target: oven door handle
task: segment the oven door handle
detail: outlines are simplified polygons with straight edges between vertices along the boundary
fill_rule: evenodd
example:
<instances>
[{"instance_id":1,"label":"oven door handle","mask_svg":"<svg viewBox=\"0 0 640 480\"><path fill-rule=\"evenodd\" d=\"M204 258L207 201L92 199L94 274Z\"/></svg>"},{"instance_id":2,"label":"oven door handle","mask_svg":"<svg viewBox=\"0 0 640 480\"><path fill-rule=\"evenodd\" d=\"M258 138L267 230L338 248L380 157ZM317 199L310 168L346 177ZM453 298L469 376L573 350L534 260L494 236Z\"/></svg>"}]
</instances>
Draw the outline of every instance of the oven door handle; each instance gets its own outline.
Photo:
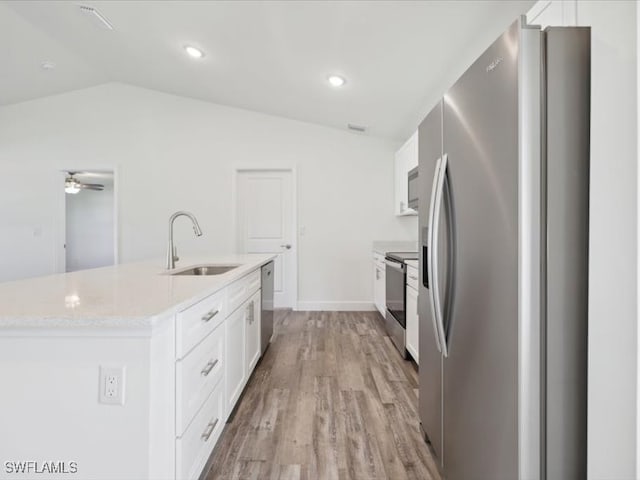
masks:
<instances>
[{"instance_id":1,"label":"oven door handle","mask_svg":"<svg viewBox=\"0 0 640 480\"><path fill-rule=\"evenodd\" d=\"M385 263L387 266L399 271L404 272L406 268L405 264L398 262L387 260L385 258Z\"/></svg>"}]
</instances>

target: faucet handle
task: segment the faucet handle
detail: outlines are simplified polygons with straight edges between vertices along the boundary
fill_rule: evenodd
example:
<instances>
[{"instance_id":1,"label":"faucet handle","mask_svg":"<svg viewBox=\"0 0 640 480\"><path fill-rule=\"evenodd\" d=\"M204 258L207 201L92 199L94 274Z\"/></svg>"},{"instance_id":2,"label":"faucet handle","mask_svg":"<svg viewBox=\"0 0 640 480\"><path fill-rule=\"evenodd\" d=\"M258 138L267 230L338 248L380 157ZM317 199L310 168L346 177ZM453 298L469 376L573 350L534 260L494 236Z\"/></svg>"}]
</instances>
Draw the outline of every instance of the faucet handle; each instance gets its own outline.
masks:
<instances>
[{"instance_id":1,"label":"faucet handle","mask_svg":"<svg viewBox=\"0 0 640 480\"><path fill-rule=\"evenodd\" d=\"M172 253L174 262L179 260L179 258L177 252L177 247L175 246L173 246L173 251Z\"/></svg>"}]
</instances>

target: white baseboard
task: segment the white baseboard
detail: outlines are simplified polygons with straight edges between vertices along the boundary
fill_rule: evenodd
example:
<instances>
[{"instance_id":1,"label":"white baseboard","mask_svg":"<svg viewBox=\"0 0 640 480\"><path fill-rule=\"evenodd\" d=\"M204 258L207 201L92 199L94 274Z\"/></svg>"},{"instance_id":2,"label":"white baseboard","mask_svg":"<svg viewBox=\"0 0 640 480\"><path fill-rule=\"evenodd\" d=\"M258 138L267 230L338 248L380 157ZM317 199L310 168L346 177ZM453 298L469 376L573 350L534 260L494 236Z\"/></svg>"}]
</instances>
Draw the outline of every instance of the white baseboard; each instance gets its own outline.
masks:
<instances>
[{"instance_id":1,"label":"white baseboard","mask_svg":"<svg viewBox=\"0 0 640 480\"><path fill-rule=\"evenodd\" d=\"M300 311L376 311L375 303L363 301L362 302L352 301L341 301L337 302L325 301L299 301L297 304L297 310Z\"/></svg>"}]
</instances>

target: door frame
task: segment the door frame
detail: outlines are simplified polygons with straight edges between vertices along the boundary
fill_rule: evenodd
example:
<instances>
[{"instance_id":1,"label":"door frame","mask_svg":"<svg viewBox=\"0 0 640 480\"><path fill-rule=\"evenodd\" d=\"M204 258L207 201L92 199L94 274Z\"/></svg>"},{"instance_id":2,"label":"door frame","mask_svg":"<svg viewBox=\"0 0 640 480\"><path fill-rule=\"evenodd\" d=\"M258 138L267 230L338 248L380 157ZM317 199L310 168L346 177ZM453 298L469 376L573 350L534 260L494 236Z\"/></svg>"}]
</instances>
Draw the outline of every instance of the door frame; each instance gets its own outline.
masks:
<instances>
[{"instance_id":1,"label":"door frame","mask_svg":"<svg viewBox=\"0 0 640 480\"><path fill-rule=\"evenodd\" d=\"M233 244L237 252L241 252L242 245L238 230L238 222L237 218L238 212L238 177L240 173L253 171L258 172L290 172L292 184L292 223L293 239L292 237L294 266L293 273L293 278L291 284L293 301L291 307L294 311L298 311L298 276L299 264L298 241L298 204L297 181L297 169L295 164L291 165L273 165L243 165L234 167L232 178L232 216Z\"/></svg>"},{"instance_id":2,"label":"door frame","mask_svg":"<svg viewBox=\"0 0 640 480\"><path fill-rule=\"evenodd\" d=\"M79 172L85 171L90 172L113 172L113 180L114 184L113 193L113 221L114 227L113 231L114 259L114 265L120 264L119 231L119 199L120 179L119 164L113 165L99 165L63 168L57 169L63 181L68 171ZM63 187L61 189L62 194L59 198L62 221L59 223L60 227L57 233L58 243L56 247L56 271L60 273L66 273L66 194Z\"/></svg>"}]
</instances>

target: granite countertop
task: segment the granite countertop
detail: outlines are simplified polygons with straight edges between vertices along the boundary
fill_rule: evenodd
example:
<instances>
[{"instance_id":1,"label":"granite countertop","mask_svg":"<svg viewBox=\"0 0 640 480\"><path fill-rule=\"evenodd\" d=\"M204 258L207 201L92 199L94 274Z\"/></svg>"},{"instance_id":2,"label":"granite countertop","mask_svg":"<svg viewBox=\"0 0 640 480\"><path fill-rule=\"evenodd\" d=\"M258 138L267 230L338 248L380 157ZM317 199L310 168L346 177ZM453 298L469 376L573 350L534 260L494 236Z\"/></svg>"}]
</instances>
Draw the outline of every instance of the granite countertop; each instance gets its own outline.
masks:
<instances>
[{"instance_id":1,"label":"granite countertop","mask_svg":"<svg viewBox=\"0 0 640 480\"><path fill-rule=\"evenodd\" d=\"M372 251L384 255L389 252L418 252L418 241L374 241Z\"/></svg>"},{"instance_id":2,"label":"granite countertop","mask_svg":"<svg viewBox=\"0 0 640 480\"><path fill-rule=\"evenodd\" d=\"M270 261L275 256L268 254L234 254L187 258L182 260L174 271L180 271L194 265L239 265L234 269L221 275L207 276L168 276L162 260L140 262L8 282L0 283L0 330L10 328L57 327L109 327L150 326L157 315L177 312L210 295Z\"/></svg>"}]
</instances>

